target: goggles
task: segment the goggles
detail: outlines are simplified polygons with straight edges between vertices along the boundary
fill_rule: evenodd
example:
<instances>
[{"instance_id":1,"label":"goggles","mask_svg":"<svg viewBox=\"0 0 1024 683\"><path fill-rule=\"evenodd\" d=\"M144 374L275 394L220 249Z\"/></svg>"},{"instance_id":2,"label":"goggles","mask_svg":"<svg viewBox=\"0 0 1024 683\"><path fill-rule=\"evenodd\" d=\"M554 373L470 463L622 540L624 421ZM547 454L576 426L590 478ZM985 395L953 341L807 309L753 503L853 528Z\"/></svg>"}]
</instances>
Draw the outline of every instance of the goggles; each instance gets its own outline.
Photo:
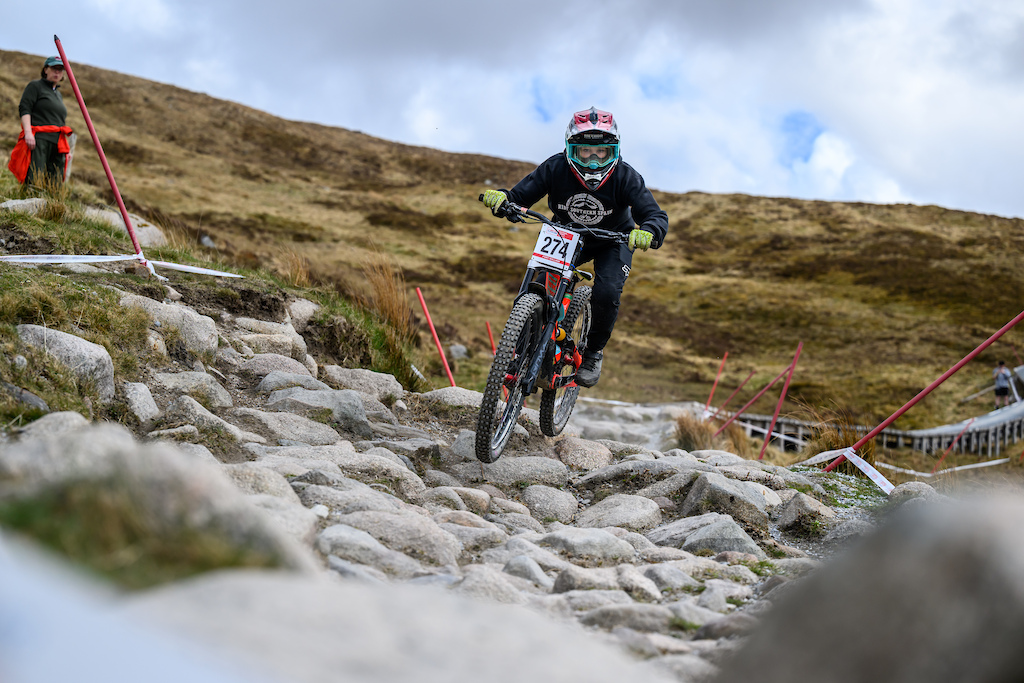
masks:
<instances>
[{"instance_id":1,"label":"goggles","mask_svg":"<svg viewBox=\"0 0 1024 683\"><path fill-rule=\"evenodd\" d=\"M598 169L606 167L618 160L619 144L580 144L568 143L567 147L570 159L581 167L592 169Z\"/></svg>"}]
</instances>

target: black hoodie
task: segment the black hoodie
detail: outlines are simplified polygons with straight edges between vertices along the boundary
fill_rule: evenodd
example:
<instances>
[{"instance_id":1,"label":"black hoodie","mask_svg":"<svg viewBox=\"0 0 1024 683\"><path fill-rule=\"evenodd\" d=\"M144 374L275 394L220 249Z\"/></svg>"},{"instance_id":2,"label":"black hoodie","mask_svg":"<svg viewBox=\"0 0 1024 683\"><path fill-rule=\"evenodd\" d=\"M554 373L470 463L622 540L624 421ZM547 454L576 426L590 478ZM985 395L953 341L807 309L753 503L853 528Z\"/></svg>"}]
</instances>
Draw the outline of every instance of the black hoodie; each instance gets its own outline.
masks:
<instances>
[{"instance_id":1,"label":"black hoodie","mask_svg":"<svg viewBox=\"0 0 1024 683\"><path fill-rule=\"evenodd\" d=\"M518 183L508 194L510 200L529 208L547 194L549 207L557 221L563 223L573 222L627 234L637 225L653 234L652 247L656 249L663 243L668 227L667 214L661 209L646 186L642 176L632 167L620 159L611 174L597 190L591 191L575 174L564 154L560 153L550 157Z\"/></svg>"}]
</instances>

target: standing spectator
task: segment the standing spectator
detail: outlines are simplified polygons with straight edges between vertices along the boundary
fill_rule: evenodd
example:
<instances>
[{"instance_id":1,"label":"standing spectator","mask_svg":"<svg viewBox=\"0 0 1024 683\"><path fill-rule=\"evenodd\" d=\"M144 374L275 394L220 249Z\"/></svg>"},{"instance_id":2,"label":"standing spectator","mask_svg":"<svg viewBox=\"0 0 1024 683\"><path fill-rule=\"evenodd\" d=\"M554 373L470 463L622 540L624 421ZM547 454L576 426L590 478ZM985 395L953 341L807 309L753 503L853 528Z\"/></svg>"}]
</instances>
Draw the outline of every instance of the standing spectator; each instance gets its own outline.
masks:
<instances>
[{"instance_id":1,"label":"standing spectator","mask_svg":"<svg viewBox=\"0 0 1024 683\"><path fill-rule=\"evenodd\" d=\"M1000 360L997 367L992 372L995 382L995 402L997 410L1000 406L1000 398L1002 398L1004 407L1009 405L1009 384L1012 376L1010 370L1005 366L1005 362Z\"/></svg>"},{"instance_id":2,"label":"standing spectator","mask_svg":"<svg viewBox=\"0 0 1024 683\"><path fill-rule=\"evenodd\" d=\"M49 176L54 183L63 183L67 158L70 148L67 137L72 131L66 124L67 109L58 88L66 75L61 57L54 56L46 59L42 68L40 79L32 81L26 86L19 104L19 114L22 130L7 166L22 184L40 185L44 176Z\"/></svg>"}]
</instances>

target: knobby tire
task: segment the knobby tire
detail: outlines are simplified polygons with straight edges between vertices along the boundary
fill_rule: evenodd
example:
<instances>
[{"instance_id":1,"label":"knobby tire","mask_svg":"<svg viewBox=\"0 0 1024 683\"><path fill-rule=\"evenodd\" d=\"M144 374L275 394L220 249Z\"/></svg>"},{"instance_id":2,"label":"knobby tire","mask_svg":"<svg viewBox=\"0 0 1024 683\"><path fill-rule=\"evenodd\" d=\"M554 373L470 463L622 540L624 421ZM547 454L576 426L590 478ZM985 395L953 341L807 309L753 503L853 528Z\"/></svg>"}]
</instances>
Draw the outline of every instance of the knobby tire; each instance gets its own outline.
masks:
<instances>
[{"instance_id":1,"label":"knobby tire","mask_svg":"<svg viewBox=\"0 0 1024 683\"><path fill-rule=\"evenodd\" d=\"M539 411L540 417L540 427L543 434L550 437L556 436L561 433L567 423L579 394L580 386L572 386L542 391ZM592 291L591 287L583 286L577 288L562 323L563 329L575 340L577 347L581 352L585 348L592 320L592 311L590 300Z\"/></svg>"},{"instance_id":2,"label":"knobby tire","mask_svg":"<svg viewBox=\"0 0 1024 683\"><path fill-rule=\"evenodd\" d=\"M476 457L483 463L492 463L499 458L514 429L525 398L521 384L518 380L526 372L539 344L543 326L543 300L537 294L529 293L521 297L515 304L502 333L488 377L478 417L475 444ZM506 385L507 375L515 376L511 386ZM503 397L503 390L508 386L508 398Z\"/></svg>"}]
</instances>

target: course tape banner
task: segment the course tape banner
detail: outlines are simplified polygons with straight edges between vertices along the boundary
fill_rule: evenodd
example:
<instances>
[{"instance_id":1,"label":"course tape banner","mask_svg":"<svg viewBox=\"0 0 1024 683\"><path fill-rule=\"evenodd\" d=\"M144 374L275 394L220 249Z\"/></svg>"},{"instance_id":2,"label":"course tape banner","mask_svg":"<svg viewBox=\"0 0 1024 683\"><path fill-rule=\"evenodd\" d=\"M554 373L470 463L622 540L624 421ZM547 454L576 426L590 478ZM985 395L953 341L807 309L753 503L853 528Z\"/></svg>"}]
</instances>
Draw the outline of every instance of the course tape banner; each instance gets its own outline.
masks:
<instances>
[{"instance_id":1,"label":"course tape banner","mask_svg":"<svg viewBox=\"0 0 1024 683\"><path fill-rule=\"evenodd\" d=\"M844 454L847 449L836 449L838 450L825 451L806 460L790 465L789 467L800 465L803 466L810 466L833 460Z\"/></svg>"},{"instance_id":2,"label":"course tape banner","mask_svg":"<svg viewBox=\"0 0 1024 683\"><path fill-rule=\"evenodd\" d=\"M43 264L92 263L125 261L138 259L138 255L49 255L35 254L33 255L14 255L0 256L0 260L8 262Z\"/></svg>"},{"instance_id":3,"label":"course tape banner","mask_svg":"<svg viewBox=\"0 0 1024 683\"><path fill-rule=\"evenodd\" d=\"M106 262L131 261L135 260L145 263L138 255L38 255L10 255L0 256L0 261L16 263L49 264L101 263ZM190 266L160 261L150 260L148 264L172 270L198 274L210 275L218 277L242 278L242 275L195 266Z\"/></svg>"},{"instance_id":4,"label":"course tape banner","mask_svg":"<svg viewBox=\"0 0 1024 683\"><path fill-rule=\"evenodd\" d=\"M944 469L934 473L925 473L899 467L884 463L878 463L878 467L918 477L929 478L959 471L994 466L1010 462L1010 458L1005 458L996 460L982 462Z\"/></svg>"},{"instance_id":5,"label":"course tape banner","mask_svg":"<svg viewBox=\"0 0 1024 683\"><path fill-rule=\"evenodd\" d=\"M859 469L881 489L887 496L891 493L895 486L890 482L875 468L857 455L851 447L844 450L842 454Z\"/></svg>"}]
</instances>

